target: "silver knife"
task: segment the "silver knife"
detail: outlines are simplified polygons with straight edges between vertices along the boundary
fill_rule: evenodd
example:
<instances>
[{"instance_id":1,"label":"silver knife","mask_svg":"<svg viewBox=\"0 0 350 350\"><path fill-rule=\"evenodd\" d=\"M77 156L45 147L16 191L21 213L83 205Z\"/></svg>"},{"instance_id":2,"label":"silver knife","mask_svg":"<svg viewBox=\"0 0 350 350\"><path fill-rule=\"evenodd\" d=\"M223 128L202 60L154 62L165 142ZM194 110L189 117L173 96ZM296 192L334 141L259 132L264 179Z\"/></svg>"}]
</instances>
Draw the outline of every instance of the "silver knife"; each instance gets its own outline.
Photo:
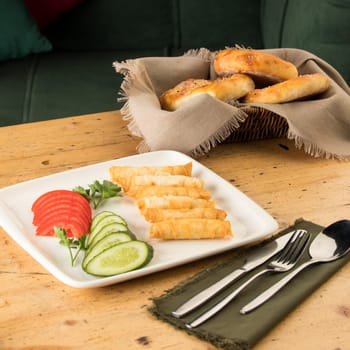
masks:
<instances>
[{"instance_id":1,"label":"silver knife","mask_svg":"<svg viewBox=\"0 0 350 350\"><path fill-rule=\"evenodd\" d=\"M292 231L263 246L253 250L249 255L244 265L238 269L235 270L217 282L202 291L191 298L171 313L174 317L179 318L190 312L211 298L231 283L262 264L268 260L277 253L284 247L288 240L295 231Z\"/></svg>"}]
</instances>

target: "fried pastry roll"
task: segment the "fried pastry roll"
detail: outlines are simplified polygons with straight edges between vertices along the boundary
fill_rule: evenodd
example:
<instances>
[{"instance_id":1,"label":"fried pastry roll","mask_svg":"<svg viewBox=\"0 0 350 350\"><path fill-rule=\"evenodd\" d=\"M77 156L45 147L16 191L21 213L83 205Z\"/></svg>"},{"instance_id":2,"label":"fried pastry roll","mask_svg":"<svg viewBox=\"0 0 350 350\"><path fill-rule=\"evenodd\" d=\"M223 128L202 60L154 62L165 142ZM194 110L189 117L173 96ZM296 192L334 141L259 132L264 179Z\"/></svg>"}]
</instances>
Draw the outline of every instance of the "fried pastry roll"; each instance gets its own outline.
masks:
<instances>
[{"instance_id":1,"label":"fried pastry roll","mask_svg":"<svg viewBox=\"0 0 350 350\"><path fill-rule=\"evenodd\" d=\"M179 239L204 239L227 238L231 238L232 236L231 226L229 221L210 219L200 219L174 219L157 222L151 225L150 236L153 239L162 239L166 240Z\"/></svg>"},{"instance_id":2,"label":"fried pastry roll","mask_svg":"<svg viewBox=\"0 0 350 350\"><path fill-rule=\"evenodd\" d=\"M206 219L224 220L227 215L225 211L221 209L217 208L205 207L198 207L200 208L186 209L168 209L152 208L148 208L144 209L143 214L146 220L150 222L156 222L173 219L201 218Z\"/></svg>"},{"instance_id":3,"label":"fried pastry roll","mask_svg":"<svg viewBox=\"0 0 350 350\"><path fill-rule=\"evenodd\" d=\"M203 207L211 207L211 208L215 207L216 202L208 200L199 198L195 198L184 196L176 196L168 195L170 196L158 197L154 196L141 198L137 200L137 204L142 213L145 208L175 209L189 209Z\"/></svg>"},{"instance_id":4,"label":"fried pastry roll","mask_svg":"<svg viewBox=\"0 0 350 350\"><path fill-rule=\"evenodd\" d=\"M153 185L149 186L132 186L128 192L128 195L138 199L143 197L147 197L156 196L160 197L168 195L181 196L186 196L196 198L210 199L211 196L209 192L203 189L195 187L181 186L156 186Z\"/></svg>"},{"instance_id":5,"label":"fried pastry roll","mask_svg":"<svg viewBox=\"0 0 350 350\"><path fill-rule=\"evenodd\" d=\"M128 191L129 181L133 176L150 174L148 175L160 174L179 175L192 176L192 162L188 162L188 163L180 165L166 166L111 166L109 170L112 181L119 184L123 187L124 191Z\"/></svg>"},{"instance_id":6,"label":"fried pastry roll","mask_svg":"<svg viewBox=\"0 0 350 350\"><path fill-rule=\"evenodd\" d=\"M200 179L195 177L183 175L170 175L172 176L164 175L140 175L138 176L134 176L131 178L130 185L129 189L135 186L181 186L196 187L202 189L204 186L204 182Z\"/></svg>"}]
</instances>

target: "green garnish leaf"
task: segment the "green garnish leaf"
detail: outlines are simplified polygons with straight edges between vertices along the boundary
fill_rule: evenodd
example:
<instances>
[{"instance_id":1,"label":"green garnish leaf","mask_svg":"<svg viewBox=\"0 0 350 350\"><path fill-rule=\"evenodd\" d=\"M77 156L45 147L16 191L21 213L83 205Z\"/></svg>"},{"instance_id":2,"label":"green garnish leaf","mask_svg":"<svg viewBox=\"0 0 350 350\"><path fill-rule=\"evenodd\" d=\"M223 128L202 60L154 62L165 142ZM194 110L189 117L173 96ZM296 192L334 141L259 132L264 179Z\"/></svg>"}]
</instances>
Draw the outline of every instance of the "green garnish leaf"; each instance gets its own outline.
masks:
<instances>
[{"instance_id":1,"label":"green garnish leaf","mask_svg":"<svg viewBox=\"0 0 350 350\"><path fill-rule=\"evenodd\" d=\"M90 193L89 189L85 189L81 186L77 186L72 190L75 192L85 197L89 200L90 200L90 199L89 195L90 197L89 191Z\"/></svg>"},{"instance_id":2,"label":"green garnish leaf","mask_svg":"<svg viewBox=\"0 0 350 350\"><path fill-rule=\"evenodd\" d=\"M82 195L88 199L92 204L94 209L98 208L108 199L113 197L120 196L121 187L108 180L103 180L102 183L96 180L91 185L90 183L86 189L81 186L78 186L73 189L73 191Z\"/></svg>"},{"instance_id":3,"label":"green garnish leaf","mask_svg":"<svg viewBox=\"0 0 350 350\"><path fill-rule=\"evenodd\" d=\"M55 226L54 228L54 232L59 239L60 239L59 243L62 244L68 248L71 262L71 265L74 266L76 260L79 254L82 249L85 249L85 244L87 235L83 235L81 238L77 239L72 238L68 238L65 229ZM73 249L76 250L73 254Z\"/></svg>"}]
</instances>

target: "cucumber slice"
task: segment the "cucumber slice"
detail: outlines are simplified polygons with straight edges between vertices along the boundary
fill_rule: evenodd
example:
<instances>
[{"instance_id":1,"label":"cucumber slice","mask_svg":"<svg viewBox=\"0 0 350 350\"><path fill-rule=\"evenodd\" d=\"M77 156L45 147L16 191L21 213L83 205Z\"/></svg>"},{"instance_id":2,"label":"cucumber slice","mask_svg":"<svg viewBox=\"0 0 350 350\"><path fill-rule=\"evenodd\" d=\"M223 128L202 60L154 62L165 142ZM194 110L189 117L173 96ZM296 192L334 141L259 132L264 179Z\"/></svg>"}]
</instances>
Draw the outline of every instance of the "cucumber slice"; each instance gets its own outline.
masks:
<instances>
[{"instance_id":1,"label":"cucumber slice","mask_svg":"<svg viewBox=\"0 0 350 350\"><path fill-rule=\"evenodd\" d=\"M131 241L133 239L132 238L129 234L120 232L112 232L96 242L91 246L89 248L85 253L84 260L83 258L82 264L83 270L87 266L88 262L94 257L100 253L104 250L115 244L123 242Z\"/></svg>"},{"instance_id":2,"label":"cucumber slice","mask_svg":"<svg viewBox=\"0 0 350 350\"><path fill-rule=\"evenodd\" d=\"M153 248L144 241L133 240L128 242L118 243L106 249L99 254L93 257L88 263L85 268L85 271L90 274L97 276L110 276L119 274L134 270L142 267L149 263L153 256Z\"/></svg>"},{"instance_id":3,"label":"cucumber slice","mask_svg":"<svg viewBox=\"0 0 350 350\"><path fill-rule=\"evenodd\" d=\"M102 211L94 216L91 223L90 227L90 231L94 231L97 224L103 219L108 216L117 215L114 212L110 211Z\"/></svg>"},{"instance_id":4,"label":"cucumber slice","mask_svg":"<svg viewBox=\"0 0 350 350\"><path fill-rule=\"evenodd\" d=\"M101 227L105 226L105 224L113 222L118 222L123 224L127 226L127 224L126 220L122 217L121 216L109 211L105 211L96 215L93 219L90 229L91 232L98 231Z\"/></svg>"},{"instance_id":5,"label":"cucumber slice","mask_svg":"<svg viewBox=\"0 0 350 350\"><path fill-rule=\"evenodd\" d=\"M100 227L99 231L95 231L90 233L88 237L88 242L87 247L88 249L95 243L107 235L113 232L121 232L128 233L128 227L122 223L116 222L108 222L110 223L106 223L106 225L102 227Z\"/></svg>"},{"instance_id":6,"label":"cucumber slice","mask_svg":"<svg viewBox=\"0 0 350 350\"><path fill-rule=\"evenodd\" d=\"M94 237L101 229L102 228L108 224L113 223L120 223L127 227L128 227L126 220L113 212L109 211L104 211L97 214L95 215L93 219L92 223L90 227L90 233L87 238L86 245L86 247L89 247Z\"/></svg>"}]
</instances>

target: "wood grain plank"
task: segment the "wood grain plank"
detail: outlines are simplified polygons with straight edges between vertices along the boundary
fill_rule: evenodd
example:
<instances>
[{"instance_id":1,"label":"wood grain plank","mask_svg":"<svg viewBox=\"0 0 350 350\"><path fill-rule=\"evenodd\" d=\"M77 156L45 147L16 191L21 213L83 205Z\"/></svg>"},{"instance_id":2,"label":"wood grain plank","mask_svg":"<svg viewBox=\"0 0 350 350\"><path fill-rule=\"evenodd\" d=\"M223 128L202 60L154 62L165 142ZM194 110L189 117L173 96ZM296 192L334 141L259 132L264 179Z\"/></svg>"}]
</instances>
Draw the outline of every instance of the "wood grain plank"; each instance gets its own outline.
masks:
<instances>
[{"instance_id":1,"label":"wood grain plank","mask_svg":"<svg viewBox=\"0 0 350 350\"><path fill-rule=\"evenodd\" d=\"M16 244L4 231L0 229L0 243L3 249L0 261L0 348L6 350L65 350L86 348L91 349L185 349L208 350L214 347L153 318L147 311L151 298L160 295L178 283L213 264L224 260L230 253L226 253L138 279L107 287L95 289L75 289L64 285L58 281ZM198 160L244 192L276 218L282 229L300 217L325 225L342 218L349 218L350 206L350 162L312 158L294 147L293 141L284 139L273 139L260 141L220 145ZM0 128L0 187L90 164L135 154L140 138L131 136L119 112L110 112ZM350 288L350 265L348 264L309 298L256 346L255 350L294 349L346 349L350 342L349 324L350 306L348 295Z\"/></svg>"}]
</instances>

